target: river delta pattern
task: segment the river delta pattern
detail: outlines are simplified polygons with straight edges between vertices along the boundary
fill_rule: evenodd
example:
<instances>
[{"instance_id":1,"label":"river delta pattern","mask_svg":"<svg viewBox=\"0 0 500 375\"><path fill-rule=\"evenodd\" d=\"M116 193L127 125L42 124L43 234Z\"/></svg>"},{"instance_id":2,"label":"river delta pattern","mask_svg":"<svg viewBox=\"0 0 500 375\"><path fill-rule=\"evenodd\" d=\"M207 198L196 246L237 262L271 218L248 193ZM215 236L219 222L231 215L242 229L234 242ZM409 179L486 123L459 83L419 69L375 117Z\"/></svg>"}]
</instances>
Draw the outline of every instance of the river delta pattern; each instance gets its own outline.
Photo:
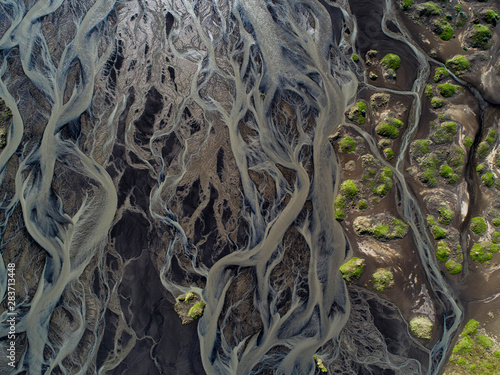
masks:
<instances>
[{"instance_id":1,"label":"river delta pattern","mask_svg":"<svg viewBox=\"0 0 500 375\"><path fill-rule=\"evenodd\" d=\"M410 228L422 267L442 314L442 333L430 350L411 337L397 307L363 288L347 287L338 269L351 254L349 243L333 214L333 203L340 179L339 160L328 139L345 120L344 113L353 103L362 78L350 59L359 29L348 1L242 0L225 1L1 0L0 9L0 95L13 112L7 145L0 155L1 234L0 295L6 296L8 263L16 264L16 367L11 367L3 354L0 359L0 374L318 374L313 354L320 356L332 374L436 374L463 315L429 251L422 215L401 172L405 153L419 120L421 88L430 73L426 57L405 32L395 33L386 27L388 20L398 25L393 3L380 1L382 32L413 52L418 63L412 90L400 93L414 98L407 130L394 169L397 209ZM172 308L176 297L193 289L207 304L199 322L183 327ZM8 311L2 306L0 333L2 353L8 349ZM375 141L366 131L363 135L375 155L379 155Z\"/></svg>"}]
</instances>

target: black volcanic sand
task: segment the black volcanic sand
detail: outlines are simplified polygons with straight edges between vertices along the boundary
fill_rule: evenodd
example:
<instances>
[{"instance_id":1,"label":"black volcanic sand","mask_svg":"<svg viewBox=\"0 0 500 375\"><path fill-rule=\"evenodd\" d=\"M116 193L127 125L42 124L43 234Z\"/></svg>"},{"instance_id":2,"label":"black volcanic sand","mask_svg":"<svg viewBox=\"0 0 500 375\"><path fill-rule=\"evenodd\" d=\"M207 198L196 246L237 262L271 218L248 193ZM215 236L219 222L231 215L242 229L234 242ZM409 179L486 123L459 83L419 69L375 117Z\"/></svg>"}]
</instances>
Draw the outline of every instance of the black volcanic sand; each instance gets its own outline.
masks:
<instances>
[{"instance_id":1,"label":"black volcanic sand","mask_svg":"<svg viewBox=\"0 0 500 375\"><path fill-rule=\"evenodd\" d=\"M359 0L350 1L351 9L357 20L358 32L356 41L357 49L363 58L368 50L373 49L378 50L379 54L378 58L382 58L386 53L394 53L400 56L402 61L401 67L397 71L397 79L395 84L385 84L382 76L371 84L379 86L403 90L411 90L413 83L417 77L418 65L416 58L412 50L405 43L392 39L384 34L381 28L381 22L383 15L383 0L371 0L367 1Z\"/></svg>"},{"instance_id":2,"label":"black volcanic sand","mask_svg":"<svg viewBox=\"0 0 500 375\"><path fill-rule=\"evenodd\" d=\"M125 260L130 260L124 271L124 275L119 287L120 303L126 322L135 332L137 336L136 344L120 365L109 373L116 374L151 374L155 373L176 374L205 374L201 362L200 351L197 330L197 323L183 326L169 299L171 298L161 283L157 270L147 250L148 238L148 222L138 214L132 213L126 213L114 228L112 234L114 238L117 250ZM113 339L116 321L113 313L107 313L106 326L110 334L106 334L100 348L100 352L104 357L113 346L112 342L107 342ZM156 366L150 354L150 350L158 363ZM105 359L101 356L98 363Z\"/></svg>"}]
</instances>

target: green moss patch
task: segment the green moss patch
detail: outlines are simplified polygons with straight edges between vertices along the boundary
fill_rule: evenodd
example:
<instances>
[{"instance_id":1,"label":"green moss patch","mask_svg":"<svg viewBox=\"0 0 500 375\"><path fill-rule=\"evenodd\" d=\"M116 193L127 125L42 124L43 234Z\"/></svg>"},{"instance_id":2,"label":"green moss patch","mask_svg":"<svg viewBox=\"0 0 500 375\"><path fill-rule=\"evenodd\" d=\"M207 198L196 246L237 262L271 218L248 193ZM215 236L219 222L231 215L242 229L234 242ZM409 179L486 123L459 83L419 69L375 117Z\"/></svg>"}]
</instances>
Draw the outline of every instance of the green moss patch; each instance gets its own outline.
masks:
<instances>
[{"instance_id":1,"label":"green moss patch","mask_svg":"<svg viewBox=\"0 0 500 375\"><path fill-rule=\"evenodd\" d=\"M323 360L319 357L315 355L313 355L313 359L314 359L318 368L321 372L326 373L327 371L327 369L324 364Z\"/></svg>"},{"instance_id":2,"label":"green moss patch","mask_svg":"<svg viewBox=\"0 0 500 375\"><path fill-rule=\"evenodd\" d=\"M480 142L477 148L476 152L479 159L484 159L488 154L490 150L490 146L488 142L484 141L482 142Z\"/></svg>"},{"instance_id":3,"label":"green moss patch","mask_svg":"<svg viewBox=\"0 0 500 375\"><path fill-rule=\"evenodd\" d=\"M410 329L413 335L421 339L429 340L432 336L433 324L427 316L423 316L413 318L410 322Z\"/></svg>"},{"instance_id":4,"label":"green moss patch","mask_svg":"<svg viewBox=\"0 0 500 375\"><path fill-rule=\"evenodd\" d=\"M465 56L461 55L456 55L451 59L447 60L445 64L448 69L451 69L457 72L461 72L470 68L472 65L467 59Z\"/></svg>"},{"instance_id":5,"label":"green moss patch","mask_svg":"<svg viewBox=\"0 0 500 375\"><path fill-rule=\"evenodd\" d=\"M492 36L491 30L486 26L477 24L473 26L473 31L471 37L470 36L471 42L471 46L485 50L489 49L491 45L490 40Z\"/></svg>"},{"instance_id":6,"label":"green moss patch","mask_svg":"<svg viewBox=\"0 0 500 375\"><path fill-rule=\"evenodd\" d=\"M441 206L439 210L439 217L438 222L441 224L445 225L449 225L453 219L453 211L449 209L445 206Z\"/></svg>"},{"instance_id":7,"label":"green moss patch","mask_svg":"<svg viewBox=\"0 0 500 375\"><path fill-rule=\"evenodd\" d=\"M393 286L394 285L394 281L392 272L390 270L383 268L379 268L373 273L372 278L373 285L375 290L380 292L385 290Z\"/></svg>"},{"instance_id":8,"label":"green moss patch","mask_svg":"<svg viewBox=\"0 0 500 375\"><path fill-rule=\"evenodd\" d=\"M442 67L438 67L435 72L434 77L434 82L439 82L449 76L450 74L446 68Z\"/></svg>"},{"instance_id":9,"label":"green moss patch","mask_svg":"<svg viewBox=\"0 0 500 375\"><path fill-rule=\"evenodd\" d=\"M476 244L471 248L470 252L470 256L472 260L477 261L481 263L488 261L492 258L492 253L487 250L492 248L489 246L483 246L488 243L482 242L484 243ZM497 246L496 249L498 252L498 245L493 244L491 245Z\"/></svg>"},{"instance_id":10,"label":"green moss patch","mask_svg":"<svg viewBox=\"0 0 500 375\"><path fill-rule=\"evenodd\" d=\"M354 53L353 52L352 57L353 62L357 63L358 61L359 63L359 55L358 55Z\"/></svg>"},{"instance_id":11,"label":"green moss patch","mask_svg":"<svg viewBox=\"0 0 500 375\"><path fill-rule=\"evenodd\" d=\"M373 216L358 216L353 223L353 227L357 234L362 235L369 235L379 240L390 240L404 238L408 232L409 226L405 223L387 214L381 214Z\"/></svg>"},{"instance_id":12,"label":"green moss patch","mask_svg":"<svg viewBox=\"0 0 500 375\"><path fill-rule=\"evenodd\" d=\"M399 133L398 129L394 126L386 122L382 122L376 126L375 130L378 135L389 138L394 139L398 137Z\"/></svg>"},{"instance_id":13,"label":"green moss patch","mask_svg":"<svg viewBox=\"0 0 500 375\"><path fill-rule=\"evenodd\" d=\"M411 9L414 3L414 1L412 0L401 0L400 2L400 6L403 11L406 11Z\"/></svg>"},{"instance_id":14,"label":"green moss patch","mask_svg":"<svg viewBox=\"0 0 500 375\"><path fill-rule=\"evenodd\" d=\"M358 188L353 180L346 180L341 184L340 189L341 193L346 197L351 199L355 198L358 194L359 193L359 189Z\"/></svg>"},{"instance_id":15,"label":"green moss patch","mask_svg":"<svg viewBox=\"0 0 500 375\"><path fill-rule=\"evenodd\" d=\"M435 240L438 240L446 238L448 231L445 229L437 225L436 225L431 228L431 231Z\"/></svg>"},{"instance_id":16,"label":"green moss patch","mask_svg":"<svg viewBox=\"0 0 500 375\"><path fill-rule=\"evenodd\" d=\"M483 15L483 20L487 23L493 26L496 26L499 20L499 16L495 11L491 10L487 10Z\"/></svg>"},{"instance_id":17,"label":"green moss patch","mask_svg":"<svg viewBox=\"0 0 500 375\"><path fill-rule=\"evenodd\" d=\"M465 137L463 140L463 144L464 146L469 148L470 147L473 145L473 139L469 137Z\"/></svg>"},{"instance_id":18,"label":"green moss patch","mask_svg":"<svg viewBox=\"0 0 500 375\"><path fill-rule=\"evenodd\" d=\"M340 222L344 220L346 216L346 214L344 210L342 209L337 209L334 211L335 219L335 220Z\"/></svg>"},{"instance_id":19,"label":"green moss patch","mask_svg":"<svg viewBox=\"0 0 500 375\"><path fill-rule=\"evenodd\" d=\"M437 86L437 88L441 96L448 98L454 95L456 91L458 86L457 86L450 84L441 84Z\"/></svg>"},{"instance_id":20,"label":"green moss patch","mask_svg":"<svg viewBox=\"0 0 500 375\"><path fill-rule=\"evenodd\" d=\"M446 372L450 374L463 374L494 375L498 374L498 370L500 367L500 355L496 355L495 351L491 351L494 346L494 341L486 335L482 334L478 334L479 323L472 318L465 326L460 338L453 349Z\"/></svg>"},{"instance_id":21,"label":"green moss patch","mask_svg":"<svg viewBox=\"0 0 500 375\"><path fill-rule=\"evenodd\" d=\"M342 274L344 279L349 282L356 280L360 277L363 272L365 263L365 259L354 257L348 261L342 265L341 265L339 269Z\"/></svg>"},{"instance_id":22,"label":"green moss patch","mask_svg":"<svg viewBox=\"0 0 500 375\"><path fill-rule=\"evenodd\" d=\"M418 139L414 141L413 141L410 146L410 153L413 158L419 158L429 153L429 143L427 140L423 139Z\"/></svg>"},{"instance_id":23,"label":"green moss patch","mask_svg":"<svg viewBox=\"0 0 500 375\"><path fill-rule=\"evenodd\" d=\"M351 137L347 136L340 140L339 144L340 150L344 153L348 153L354 151L356 147L356 143Z\"/></svg>"},{"instance_id":24,"label":"green moss patch","mask_svg":"<svg viewBox=\"0 0 500 375\"><path fill-rule=\"evenodd\" d=\"M470 230L474 232L475 233L480 235L484 233L486 229L486 224L484 219L480 217L474 217L476 218L472 218L470 224Z\"/></svg>"},{"instance_id":25,"label":"green moss patch","mask_svg":"<svg viewBox=\"0 0 500 375\"><path fill-rule=\"evenodd\" d=\"M462 272L462 265L454 260L449 260L445 265L450 274L454 275L459 273Z\"/></svg>"},{"instance_id":26,"label":"green moss patch","mask_svg":"<svg viewBox=\"0 0 500 375\"><path fill-rule=\"evenodd\" d=\"M352 121L356 122L360 125L364 124L366 120L366 116L367 106L365 102L359 101L349 110L347 114L347 118Z\"/></svg>"},{"instance_id":27,"label":"green moss patch","mask_svg":"<svg viewBox=\"0 0 500 375\"><path fill-rule=\"evenodd\" d=\"M482 183L487 187L490 188L494 185L495 179L494 174L490 172L482 175L481 178Z\"/></svg>"},{"instance_id":28,"label":"green moss patch","mask_svg":"<svg viewBox=\"0 0 500 375\"><path fill-rule=\"evenodd\" d=\"M447 261L450 255L451 251L444 240L438 242L438 245L436 254L436 258L441 261L443 262Z\"/></svg>"},{"instance_id":29,"label":"green moss patch","mask_svg":"<svg viewBox=\"0 0 500 375\"><path fill-rule=\"evenodd\" d=\"M439 6L433 2L429 1L431 2L426 2L418 6L418 12L420 16L426 16L428 17L433 16L437 16L441 15L441 10Z\"/></svg>"},{"instance_id":30,"label":"green moss patch","mask_svg":"<svg viewBox=\"0 0 500 375\"><path fill-rule=\"evenodd\" d=\"M178 298L178 302L174 305L174 309L181 319L182 324L189 324L203 315L205 304L198 295L193 292L188 292L185 296L181 296Z\"/></svg>"},{"instance_id":31,"label":"green moss patch","mask_svg":"<svg viewBox=\"0 0 500 375\"><path fill-rule=\"evenodd\" d=\"M397 70L400 66L401 64L401 60L399 56L397 54L389 53L384 56L381 60L381 64L387 69Z\"/></svg>"},{"instance_id":32,"label":"green moss patch","mask_svg":"<svg viewBox=\"0 0 500 375\"><path fill-rule=\"evenodd\" d=\"M442 99L437 97L433 97L431 101L431 106L435 109L437 109L443 107L445 105L445 101Z\"/></svg>"}]
</instances>

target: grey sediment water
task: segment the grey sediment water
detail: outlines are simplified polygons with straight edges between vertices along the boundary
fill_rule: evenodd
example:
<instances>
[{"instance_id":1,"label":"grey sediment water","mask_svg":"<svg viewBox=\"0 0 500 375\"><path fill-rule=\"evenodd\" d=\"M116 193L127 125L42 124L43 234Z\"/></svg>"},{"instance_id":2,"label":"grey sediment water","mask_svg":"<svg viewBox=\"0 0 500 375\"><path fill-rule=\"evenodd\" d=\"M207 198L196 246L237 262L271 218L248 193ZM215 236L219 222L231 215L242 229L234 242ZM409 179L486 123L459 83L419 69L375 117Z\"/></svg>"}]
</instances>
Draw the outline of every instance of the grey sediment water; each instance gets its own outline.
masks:
<instances>
[{"instance_id":1,"label":"grey sediment water","mask_svg":"<svg viewBox=\"0 0 500 375\"><path fill-rule=\"evenodd\" d=\"M312 355L319 354L334 374L437 374L462 319L462 308L438 268L420 209L406 179L403 161L420 122L422 92L430 73L429 59L398 21L392 1L266 1L262 0L121 2L112 0L19 2L5 0L1 14L8 22L0 38L0 95L14 113L7 146L0 155L0 177L2 186L0 289L5 295L6 260L18 261L18 366L12 370L0 357L0 373L219 374L313 374L318 371ZM353 103L360 86L401 95L411 99L408 125L393 167L383 160L371 135L359 129L371 152L394 171L397 211L411 226L413 242L434 297L445 314L438 318L443 329L432 348L427 348L411 336L398 307L359 287L346 287L338 268L353 253L340 224L334 220L333 203L340 182L341 166L328 139L345 120L344 111ZM402 87L380 88L358 79L360 71L349 59L353 50L363 55L370 47L391 50L411 57L401 73ZM197 325L182 326L173 309L175 298L193 289L207 304ZM17 248L12 240L22 227L25 243ZM0 327L1 346L5 349L6 325ZM8 311L1 312L0 321L5 322ZM57 30L49 39L50 25Z\"/></svg>"}]
</instances>

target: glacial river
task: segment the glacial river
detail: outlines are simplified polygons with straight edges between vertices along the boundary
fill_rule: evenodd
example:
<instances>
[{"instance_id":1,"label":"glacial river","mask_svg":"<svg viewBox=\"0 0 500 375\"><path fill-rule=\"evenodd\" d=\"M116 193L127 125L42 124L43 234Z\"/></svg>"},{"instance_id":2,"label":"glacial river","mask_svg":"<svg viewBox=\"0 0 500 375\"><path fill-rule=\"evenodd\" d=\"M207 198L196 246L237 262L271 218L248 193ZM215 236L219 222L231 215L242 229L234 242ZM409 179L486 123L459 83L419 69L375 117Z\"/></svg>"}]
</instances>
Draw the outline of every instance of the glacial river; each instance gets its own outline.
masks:
<instances>
[{"instance_id":1,"label":"glacial river","mask_svg":"<svg viewBox=\"0 0 500 375\"><path fill-rule=\"evenodd\" d=\"M429 74L428 58L399 24L390 0L386 0L381 30L389 37L405 43L417 57L419 69L411 91L399 93L414 97L408 129L394 171L398 211L410 225L423 269L444 311L442 335L430 351L406 335L407 339L426 359L391 353L371 317L370 303L386 306L376 297L354 288L349 294L338 268L352 254L340 224L334 218L332 206L340 181L341 165L328 139L345 120L344 112L354 103L358 85L365 85L350 60L358 28L347 1L242 0L220 1L3 0L0 4L0 95L13 112L7 147L0 154L2 258L0 262L0 295L6 296L6 262L17 263L17 339L16 368L11 367L0 357L0 372L14 374L158 373L171 374L200 373L199 360L206 374L313 374L318 371L312 355L320 355L332 373L359 374L436 374L463 315L432 254L422 214L405 181L403 159L418 125L421 107L420 96ZM193 339L188 328L172 322L174 298L194 288L207 304ZM382 162L375 141L366 131L358 130ZM0 325L1 346L6 350L8 325ZM394 305L386 304L396 322L402 319ZM389 19L402 31L395 34L385 26ZM8 318L6 310L0 316L2 323Z\"/></svg>"}]
</instances>

